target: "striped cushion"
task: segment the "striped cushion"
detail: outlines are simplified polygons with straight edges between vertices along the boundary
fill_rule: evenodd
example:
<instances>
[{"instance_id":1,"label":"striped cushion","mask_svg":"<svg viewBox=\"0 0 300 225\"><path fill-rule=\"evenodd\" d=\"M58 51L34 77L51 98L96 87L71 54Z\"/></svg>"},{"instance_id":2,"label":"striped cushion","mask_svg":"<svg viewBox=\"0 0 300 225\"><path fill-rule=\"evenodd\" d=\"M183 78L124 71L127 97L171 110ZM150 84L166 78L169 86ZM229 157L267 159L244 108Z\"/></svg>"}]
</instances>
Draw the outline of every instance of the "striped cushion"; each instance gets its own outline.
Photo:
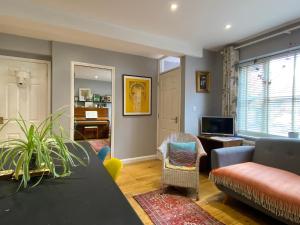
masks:
<instances>
[{"instance_id":1,"label":"striped cushion","mask_svg":"<svg viewBox=\"0 0 300 225\"><path fill-rule=\"evenodd\" d=\"M180 142L172 142L170 143L169 144L169 158L170 164L177 166L194 167L196 162L197 153L196 150L196 143L194 142L178 143Z\"/></svg>"}]
</instances>

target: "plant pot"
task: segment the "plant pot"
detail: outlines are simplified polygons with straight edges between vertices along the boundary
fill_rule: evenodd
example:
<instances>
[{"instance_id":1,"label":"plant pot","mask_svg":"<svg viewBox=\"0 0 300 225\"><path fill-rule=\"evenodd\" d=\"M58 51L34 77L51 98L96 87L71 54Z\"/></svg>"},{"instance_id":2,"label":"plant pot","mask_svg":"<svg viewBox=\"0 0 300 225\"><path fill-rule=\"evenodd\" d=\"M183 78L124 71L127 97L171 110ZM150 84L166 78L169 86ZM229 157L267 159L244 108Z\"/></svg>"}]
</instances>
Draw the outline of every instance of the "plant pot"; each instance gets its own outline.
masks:
<instances>
[{"instance_id":1,"label":"plant pot","mask_svg":"<svg viewBox=\"0 0 300 225\"><path fill-rule=\"evenodd\" d=\"M50 170L46 168L37 168L33 170L29 170L30 178L32 178L37 177L50 175ZM15 174L12 174L9 178L9 176L4 177L8 179L11 178L16 179ZM18 179L19 179L23 176L23 172L20 172ZM1 175L0 177L1 180ZM1 174L1 171L0 173Z\"/></svg>"},{"instance_id":2,"label":"plant pot","mask_svg":"<svg viewBox=\"0 0 300 225\"><path fill-rule=\"evenodd\" d=\"M29 170L33 170L37 169L36 162L36 154L32 154L32 156L29 163Z\"/></svg>"},{"instance_id":3,"label":"plant pot","mask_svg":"<svg viewBox=\"0 0 300 225\"><path fill-rule=\"evenodd\" d=\"M3 170L1 171L0 172L0 180L7 180L11 179L14 172L14 170Z\"/></svg>"}]
</instances>

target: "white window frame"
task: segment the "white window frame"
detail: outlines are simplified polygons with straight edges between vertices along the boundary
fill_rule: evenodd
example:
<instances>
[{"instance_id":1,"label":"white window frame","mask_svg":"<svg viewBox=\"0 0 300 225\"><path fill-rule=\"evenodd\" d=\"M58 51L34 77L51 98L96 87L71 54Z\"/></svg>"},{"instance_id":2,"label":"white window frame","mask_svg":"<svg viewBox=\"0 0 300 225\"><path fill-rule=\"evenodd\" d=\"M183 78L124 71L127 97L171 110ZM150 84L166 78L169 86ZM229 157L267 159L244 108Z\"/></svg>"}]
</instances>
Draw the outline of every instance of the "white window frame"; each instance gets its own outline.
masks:
<instances>
[{"instance_id":1,"label":"white window frame","mask_svg":"<svg viewBox=\"0 0 300 225\"><path fill-rule=\"evenodd\" d=\"M269 57L259 61L255 62L256 60L251 64L245 65L241 64L239 68L250 66L263 63L265 68L264 69L265 80L266 79L268 82L269 78L270 74L269 73L269 69L270 61L275 60L279 58L286 57L293 55L294 57L293 81L292 100L292 106L291 111L292 109L291 118L291 126L290 131L294 131L295 129L295 103L296 99L295 92L295 86L296 70L296 66L297 54L299 58L300 51L296 51L291 53L291 52ZM287 137L288 135L288 131L285 136L274 135L269 133L269 125L268 127L269 121L269 86L267 81L265 89L266 94L265 99L266 97L267 102L264 106L265 115L264 128L264 133L250 131L244 130L246 131L240 131L239 128L239 124L237 124L237 134L242 137L258 138L261 137ZM247 84L244 86L247 88ZM237 111L238 113L238 109L237 107ZM238 114L237 117L239 116Z\"/></svg>"},{"instance_id":2,"label":"white window frame","mask_svg":"<svg viewBox=\"0 0 300 225\"><path fill-rule=\"evenodd\" d=\"M180 68L181 64L181 58L176 56L165 56L161 58L160 57L159 64L159 73L162 74L170 71L173 70ZM169 57L170 57L178 58L179 60L179 65L173 68L167 69L169 70L164 70L164 66L163 61L167 58Z\"/></svg>"}]
</instances>

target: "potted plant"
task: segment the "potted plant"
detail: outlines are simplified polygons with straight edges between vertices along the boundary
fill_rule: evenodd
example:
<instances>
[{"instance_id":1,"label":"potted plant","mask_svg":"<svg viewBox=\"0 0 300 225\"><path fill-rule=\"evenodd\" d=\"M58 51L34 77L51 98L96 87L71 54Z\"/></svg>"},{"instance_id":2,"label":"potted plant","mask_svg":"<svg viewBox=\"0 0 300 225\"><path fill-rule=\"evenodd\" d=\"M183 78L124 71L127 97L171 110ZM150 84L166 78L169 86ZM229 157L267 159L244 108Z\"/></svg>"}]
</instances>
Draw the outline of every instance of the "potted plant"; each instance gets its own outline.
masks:
<instances>
[{"instance_id":1,"label":"potted plant","mask_svg":"<svg viewBox=\"0 0 300 225\"><path fill-rule=\"evenodd\" d=\"M24 187L25 188L29 186L29 182L34 175L33 171L38 171L39 178L32 186L38 185L45 174L49 175L54 178L58 178L68 176L71 174L71 168L79 165L80 164L85 166L89 161L89 156L85 149L78 143L71 140L65 135L62 127L59 122L63 112L59 112L51 115L38 125L26 122L20 114L20 118L7 121L1 128L0 132L10 123L14 121L18 126L24 135L24 139L11 139L0 142L0 170L11 170L13 179L21 181L19 187ZM78 150L82 151L81 157L74 152L70 151L66 144L67 142Z\"/></svg>"}]
</instances>

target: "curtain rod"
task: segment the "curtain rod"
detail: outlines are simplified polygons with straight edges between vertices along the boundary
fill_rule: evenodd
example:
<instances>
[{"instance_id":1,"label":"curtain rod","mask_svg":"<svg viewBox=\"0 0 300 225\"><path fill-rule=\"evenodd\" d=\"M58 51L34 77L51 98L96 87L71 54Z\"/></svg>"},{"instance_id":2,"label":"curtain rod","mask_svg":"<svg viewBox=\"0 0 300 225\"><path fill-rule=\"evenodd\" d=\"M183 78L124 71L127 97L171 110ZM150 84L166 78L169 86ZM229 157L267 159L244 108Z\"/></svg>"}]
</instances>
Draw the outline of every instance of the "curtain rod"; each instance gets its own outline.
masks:
<instances>
[{"instance_id":1,"label":"curtain rod","mask_svg":"<svg viewBox=\"0 0 300 225\"><path fill-rule=\"evenodd\" d=\"M278 32L274 34L269 35L265 37L257 39L258 40L251 41L247 43L240 45L234 48L235 50L249 46L272 38L283 34L289 34L293 31L299 29L300 29L300 25L297 25L297 26L286 29L282 31Z\"/></svg>"},{"instance_id":2,"label":"curtain rod","mask_svg":"<svg viewBox=\"0 0 300 225\"><path fill-rule=\"evenodd\" d=\"M244 60L239 61L236 65L238 65L246 63L257 60L261 60L262 59L271 57L283 54L289 52L300 50L300 46L296 46L296 47L289 48L284 50L279 51L267 54L266 54L259 56Z\"/></svg>"}]
</instances>

